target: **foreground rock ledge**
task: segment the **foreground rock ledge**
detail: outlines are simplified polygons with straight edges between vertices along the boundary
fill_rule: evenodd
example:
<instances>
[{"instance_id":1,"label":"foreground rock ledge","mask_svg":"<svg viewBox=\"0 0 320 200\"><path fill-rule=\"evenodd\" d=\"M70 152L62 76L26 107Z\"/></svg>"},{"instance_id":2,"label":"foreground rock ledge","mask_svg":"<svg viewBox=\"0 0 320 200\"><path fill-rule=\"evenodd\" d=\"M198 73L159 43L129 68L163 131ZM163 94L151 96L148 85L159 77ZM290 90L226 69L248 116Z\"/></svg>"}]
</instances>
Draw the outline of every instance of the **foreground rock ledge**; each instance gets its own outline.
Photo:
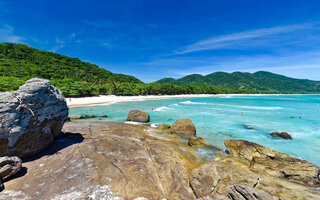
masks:
<instances>
[{"instance_id":1,"label":"foreground rock ledge","mask_svg":"<svg viewBox=\"0 0 320 200\"><path fill-rule=\"evenodd\" d=\"M320 185L319 176L319 168L307 161L296 158L284 153L278 152L255 143L242 140L225 140L225 145L231 155L238 157L245 160L249 162L249 166L251 170L260 173L268 174L276 177L289 179L289 180L301 182L312 185Z\"/></svg>"},{"instance_id":2,"label":"foreground rock ledge","mask_svg":"<svg viewBox=\"0 0 320 200\"><path fill-rule=\"evenodd\" d=\"M193 192L188 184L189 175L194 168L198 167L192 148L185 145L180 145L174 140L161 140L149 135L144 127L121 123L105 122L71 122L64 125L63 132L70 132L66 137L57 141L52 145L64 143L73 144L72 139L76 133L80 133L84 140L80 143L74 144L60 150L60 151L23 164L28 170L27 174L19 178L17 178L5 183L5 190L0 193L0 199L24 199L28 198L33 199L88 199L93 196L97 199L120 197L123 199L133 199L139 197L144 197L151 200L164 198L171 199L195 199Z\"/></svg>"},{"instance_id":3,"label":"foreground rock ledge","mask_svg":"<svg viewBox=\"0 0 320 200\"><path fill-rule=\"evenodd\" d=\"M182 142L181 137L170 134L165 134L155 129L121 123L109 122L71 122L65 124L63 130L66 134L54 142L45 153L22 164L28 169L26 174L5 183L5 190L0 193L0 200L15 199L29 199L33 200L48 199L132 199L143 197L150 200L167 198L171 200L204 198L208 199L222 195L227 198L230 193L235 193L229 189L237 184L243 185L241 194L246 191L266 195L256 190L261 190L275 197L280 197L286 199L320 199L320 191L311 189L303 185L291 182L265 174L261 174L251 171L243 160L237 157L227 156L218 152L217 157L214 161L203 164L197 155L195 149Z\"/></svg>"},{"instance_id":4,"label":"foreground rock ledge","mask_svg":"<svg viewBox=\"0 0 320 200\"><path fill-rule=\"evenodd\" d=\"M0 93L0 156L17 156L23 158L38 153L52 143L53 139L60 132L64 122L68 116L68 108L64 97L59 89L55 87L47 80L34 78L29 80L16 91L12 92L6 92Z\"/></svg>"}]
</instances>

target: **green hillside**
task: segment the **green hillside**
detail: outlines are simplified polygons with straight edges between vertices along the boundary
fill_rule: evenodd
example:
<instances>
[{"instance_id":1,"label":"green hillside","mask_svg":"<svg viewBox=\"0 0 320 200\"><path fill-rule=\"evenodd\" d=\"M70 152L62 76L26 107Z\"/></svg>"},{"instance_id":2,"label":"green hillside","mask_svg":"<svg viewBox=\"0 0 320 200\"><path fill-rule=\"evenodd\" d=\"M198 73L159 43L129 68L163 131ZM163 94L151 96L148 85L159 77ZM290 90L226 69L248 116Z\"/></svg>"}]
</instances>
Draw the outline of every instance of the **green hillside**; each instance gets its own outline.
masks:
<instances>
[{"instance_id":1,"label":"green hillside","mask_svg":"<svg viewBox=\"0 0 320 200\"><path fill-rule=\"evenodd\" d=\"M132 76L120 74L116 74L90 63L81 61L77 58L72 58L51 52L34 49L26 45L10 43L0 43L0 91L16 90L20 84L33 77L44 78L49 80L58 87L68 96L76 96L102 94L108 92L110 89L108 85L125 82L127 83L134 84L142 83L140 80Z\"/></svg>"},{"instance_id":2,"label":"green hillside","mask_svg":"<svg viewBox=\"0 0 320 200\"><path fill-rule=\"evenodd\" d=\"M231 73L219 72L212 73L205 76L200 75L196 74L189 75L179 79L166 78L160 80L156 82L161 83L168 83L180 85L207 86L222 88L236 89L240 89L258 91L271 91L287 93L320 93L320 81L313 81L305 79L298 79L290 78L285 76L263 71L261 71L251 74L252 73L235 72Z\"/></svg>"}]
</instances>

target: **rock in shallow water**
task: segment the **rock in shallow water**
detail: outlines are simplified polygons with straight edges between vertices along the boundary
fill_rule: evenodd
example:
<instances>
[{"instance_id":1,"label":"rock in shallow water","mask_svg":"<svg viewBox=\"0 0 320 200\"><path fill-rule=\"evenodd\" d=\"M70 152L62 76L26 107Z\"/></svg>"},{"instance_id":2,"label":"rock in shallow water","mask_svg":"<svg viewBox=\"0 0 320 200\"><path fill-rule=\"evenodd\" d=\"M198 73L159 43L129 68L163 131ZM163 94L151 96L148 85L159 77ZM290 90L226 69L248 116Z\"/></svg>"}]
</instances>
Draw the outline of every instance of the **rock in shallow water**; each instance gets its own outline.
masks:
<instances>
[{"instance_id":1,"label":"rock in shallow water","mask_svg":"<svg viewBox=\"0 0 320 200\"><path fill-rule=\"evenodd\" d=\"M68 116L68 108L64 97L61 91L55 87L47 80L35 78L29 80L16 91L12 92L4 92L0 94L0 156L12 156L25 157L30 156L39 152L48 146L58 134L60 132L64 122Z\"/></svg>"},{"instance_id":2,"label":"rock in shallow water","mask_svg":"<svg viewBox=\"0 0 320 200\"><path fill-rule=\"evenodd\" d=\"M141 111L137 110L134 110L130 111L130 112L127 117L127 121L140 122L141 122L145 123L150 121L150 117L148 113L146 112Z\"/></svg>"},{"instance_id":3,"label":"rock in shallow water","mask_svg":"<svg viewBox=\"0 0 320 200\"><path fill-rule=\"evenodd\" d=\"M170 131L172 134L183 135L195 135L196 133L196 129L193 123L190 119L186 118L184 119L180 119L175 121L175 123L171 126Z\"/></svg>"},{"instance_id":4,"label":"rock in shallow water","mask_svg":"<svg viewBox=\"0 0 320 200\"><path fill-rule=\"evenodd\" d=\"M293 140L292 139L291 135L286 132L273 132L269 134L271 137L276 138L280 138L289 140Z\"/></svg>"},{"instance_id":5,"label":"rock in shallow water","mask_svg":"<svg viewBox=\"0 0 320 200\"><path fill-rule=\"evenodd\" d=\"M194 147L209 147L211 146L207 141L200 137L190 136L188 139L188 145Z\"/></svg>"}]
</instances>

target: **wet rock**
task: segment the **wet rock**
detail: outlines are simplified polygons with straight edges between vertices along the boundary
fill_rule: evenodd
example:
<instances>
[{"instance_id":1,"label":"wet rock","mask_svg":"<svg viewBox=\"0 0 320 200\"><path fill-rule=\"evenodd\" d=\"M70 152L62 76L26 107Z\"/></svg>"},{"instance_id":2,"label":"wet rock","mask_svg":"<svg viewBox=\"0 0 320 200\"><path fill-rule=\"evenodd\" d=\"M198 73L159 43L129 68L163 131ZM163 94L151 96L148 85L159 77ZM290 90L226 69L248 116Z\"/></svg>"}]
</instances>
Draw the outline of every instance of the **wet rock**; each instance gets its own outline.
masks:
<instances>
[{"instance_id":1,"label":"wet rock","mask_svg":"<svg viewBox=\"0 0 320 200\"><path fill-rule=\"evenodd\" d=\"M55 136L57 136L68 116L68 108L64 97L61 91L55 87L47 80L35 78L29 80L16 91L12 92L3 92L0 96L0 156L10 156L27 157L39 152L51 144Z\"/></svg>"},{"instance_id":2,"label":"wet rock","mask_svg":"<svg viewBox=\"0 0 320 200\"><path fill-rule=\"evenodd\" d=\"M76 133L82 135L84 139L81 143L71 144L55 153L31 161L23 164L28 168L28 173L18 179L14 179L6 182L6 189L0 193L0 199L17 199L22 196L26 199L115 199L134 199L139 197L143 197L147 199L196 199L188 183L189 173L197 166L194 149L181 143L181 145L172 140L158 138L165 138L165 134L150 136L145 127L132 125L123 123L107 122L71 122L64 125L63 132L67 133L71 135ZM63 144L64 140L56 141Z\"/></svg>"},{"instance_id":3,"label":"wet rock","mask_svg":"<svg viewBox=\"0 0 320 200\"><path fill-rule=\"evenodd\" d=\"M258 130L256 128L250 125L244 125L246 124L242 125L242 127L244 127L245 129L254 130Z\"/></svg>"},{"instance_id":4,"label":"wet rock","mask_svg":"<svg viewBox=\"0 0 320 200\"><path fill-rule=\"evenodd\" d=\"M228 197L233 200L281 200L281 198L276 197L269 194L264 191L252 188L245 185L239 184L238 185L234 185L229 188Z\"/></svg>"},{"instance_id":5,"label":"wet rock","mask_svg":"<svg viewBox=\"0 0 320 200\"><path fill-rule=\"evenodd\" d=\"M201 137L190 136L188 139L188 145L194 147L210 147L211 145L205 140Z\"/></svg>"},{"instance_id":6,"label":"wet rock","mask_svg":"<svg viewBox=\"0 0 320 200\"><path fill-rule=\"evenodd\" d=\"M157 129L163 131L169 130L171 126L167 124L162 124L158 126Z\"/></svg>"},{"instance_id":7,"label":"wet rock","mask_svg":"<svg viewBox=\"0 0 320 200\"><path fill-rule=\"evenodd\" d=\"M73 120L82 119L85 117L82 115L72 115L74 116L70 116L69 119Z\"/></svg>"},{"instance_id":8,"label":"wet rock","mask_svg":"<svg viewBox=\"0 0 320 200\"><path fill-rule=\"evenodd\" d=\"M284 153L278 152L255 143L242 140L225 140L225 145L231 155L244 159L250 162L250 169L256 172L268 174L276 177L289 179L289 180L302 182L306 184L310 184L314 185L320 183L318 179L319 172L319 168L307 161L299 159Z\"/></svg>"},{"instance_id":9,"label":"wet rock","mask_svg":"<svg viewBox=\"0 0 320 200\"><path fill-rule=\"evenodd\" d=\"M127 117L127 121L140 122L141 122L145 123L150 121L150 117L148 113L146 112L141 111L137 110L134 110L130 111L130 112Z\"/></svg>"},{"instance_id":10,"label":"wet rock","mask_svg":"<svg viewBox=\"0 0 320 200\"><path fill-rule=\"evenodd\" d=\"M6 156L4 157L0 157L0 179L1 181L5 180L9 178L15 174L20 170L21 170L22 166L22 162L20 158L16 157L10 157Z\"/></svg>"},{"instance_id":11,"label":"wet rock","mask_svg":"<svg viewBox=\"0 0 320 200\"><path fill-rule=\"evenodd\" d=\"M269 134L271 137L276 138L282 138L288 140L292 140L292 139L291 135L286 132L273 132Z\"/></svg>"},{"instance_id":12,"label":"wet rock","mask_svg":"<svg viewBox=\"0 0 320 200\"><path fill-rule=\"evenodd\" d=\"M196 133L196 129L193 123L190 119L186 118L184 119L180 119L175 121L175 123L171 126L170 131L172 134L183 135L195 135Z\"/></svg>"}]
</instances>

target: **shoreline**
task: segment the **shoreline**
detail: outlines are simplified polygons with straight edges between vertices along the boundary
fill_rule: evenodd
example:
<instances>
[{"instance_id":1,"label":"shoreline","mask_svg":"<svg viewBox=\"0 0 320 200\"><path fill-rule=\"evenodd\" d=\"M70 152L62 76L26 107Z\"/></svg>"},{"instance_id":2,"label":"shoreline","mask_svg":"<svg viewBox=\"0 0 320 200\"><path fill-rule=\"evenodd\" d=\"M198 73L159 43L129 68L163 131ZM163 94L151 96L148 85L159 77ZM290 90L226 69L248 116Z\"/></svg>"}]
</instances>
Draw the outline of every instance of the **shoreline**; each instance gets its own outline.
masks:
<instances>
[{"instance_id":1,"label":"shoreline","mask_svg":"<svg viewBox=\"0 0 320 200\"><path fill-rule=\"evenodd\" d=\"M66 100L68 107L77 107L82 106L99 105L108 104L119 103L128 102L141 101L152 100L169 99L190 98L197 98L218 97L243 96L266 96L287 95L304 95L302 94L186 94L182 95L157 95L135 96L124 96L108 95L104 95L89 97L88 97L66 98Z\"/></svg>"}]
</instances>

